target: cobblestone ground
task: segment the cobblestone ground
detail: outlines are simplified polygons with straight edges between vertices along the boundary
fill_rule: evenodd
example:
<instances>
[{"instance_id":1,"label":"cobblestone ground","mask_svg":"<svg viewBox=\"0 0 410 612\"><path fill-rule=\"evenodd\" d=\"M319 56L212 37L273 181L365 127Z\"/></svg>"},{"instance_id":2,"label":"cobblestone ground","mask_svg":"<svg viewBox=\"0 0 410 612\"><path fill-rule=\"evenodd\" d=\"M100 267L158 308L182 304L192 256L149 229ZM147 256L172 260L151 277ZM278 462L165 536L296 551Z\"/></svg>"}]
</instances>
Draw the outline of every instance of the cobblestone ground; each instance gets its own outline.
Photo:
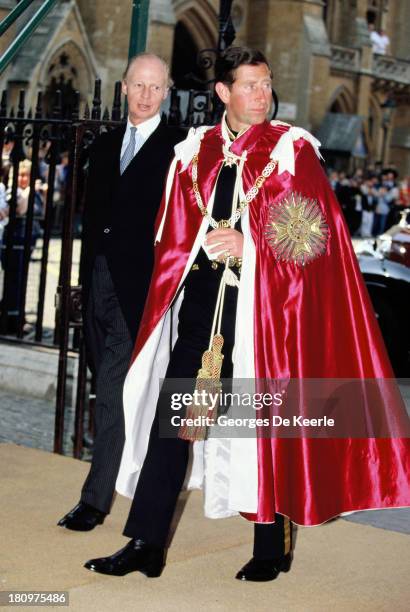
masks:
<instances>
[{"instance_id":1,"label":"cobblestone ground","mask_svg":"<svg viewBox=\"0 0 410 612\"><path fill-rule=\"evenodd\" d=\"M36 398L16 395L0 390L0 443L8 442L53 452L55 409L54 404L48 401ZM71 455L73 450L72 437L74 422L74 416L72 408L67 406L65 418L64 447L64 454ZM89 453L86 449L83 459L89 459Z\"/></svg>"},{"instance_id":2,"label":"cobblestone ground","mask_svg":"<svg viewBox=\"0 0 410 612\"><path fill-rule=\"evenodd\" d=\"M14 395L0 390L0 442L10 442L21 445L42 449L48 451L53 451L54 421L55 408L53 403L38 399ZM344 520L365 524L384 529L410 534L410 508L376 511L378 510L360 512L344 517ZM72 409L67 406L64 442L64 454L72 455L72 436L74 418ZM403 391L409 408L410 405L410 386ZM90 452L85 449L84 460L90 460Z\"/></svg>"}]
</instances>

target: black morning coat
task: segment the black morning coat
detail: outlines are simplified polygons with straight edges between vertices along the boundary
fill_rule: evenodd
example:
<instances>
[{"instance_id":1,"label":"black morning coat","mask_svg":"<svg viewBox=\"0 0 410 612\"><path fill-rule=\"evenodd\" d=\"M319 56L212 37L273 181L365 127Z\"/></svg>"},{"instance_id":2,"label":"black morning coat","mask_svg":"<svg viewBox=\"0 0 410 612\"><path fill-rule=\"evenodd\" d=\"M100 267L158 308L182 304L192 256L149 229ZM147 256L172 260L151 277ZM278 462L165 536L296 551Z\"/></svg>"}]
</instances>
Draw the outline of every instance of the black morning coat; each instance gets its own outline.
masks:
<instances>
[{"instance_id":1,"label":"black morning coat","mask_svg":"<svg viewBox=\"0 0 410 612\"><path fill-rule=\"evenodd\" d=\"M97 254L105 254L122 311L132 337L135 341L143 311L152 271L154 256L154 223L160 204L167 173L174 154L174 146L186 137L186 132L180 128L167 126L162 121L136 154L124 173L120 175L120 155L125 126L100 135L93 144L90 153L87 186L84 211L81 265L81 280L83 288L83 315L87 305L94 261Z\"/></svg>"}]
</instances>

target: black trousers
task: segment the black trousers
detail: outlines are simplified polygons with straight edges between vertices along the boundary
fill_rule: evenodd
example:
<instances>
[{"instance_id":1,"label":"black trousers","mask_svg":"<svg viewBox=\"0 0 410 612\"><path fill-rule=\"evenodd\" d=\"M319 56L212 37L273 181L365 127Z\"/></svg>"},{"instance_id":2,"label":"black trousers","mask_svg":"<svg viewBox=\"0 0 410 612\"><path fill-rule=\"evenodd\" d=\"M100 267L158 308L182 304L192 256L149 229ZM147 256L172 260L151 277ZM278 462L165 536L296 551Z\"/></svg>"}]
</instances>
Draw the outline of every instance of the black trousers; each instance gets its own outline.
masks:
<instances>
[{"instance_id":1,"label":"black trousers","mask_svg":"<svg viewBox=\"0 0 410 612\"><path fill-rule=\"evenodd\" d=\"M81 501L89 504L106 513L110 511L125 438L122 394L124 382L132 354L133 344L117 298L105 257L97 256L94 267L90 294L86 314L86 331L87 347L91 355L96 373L95 433L93 457L89 473L84 483L81 494Z\"/></svg>"},{"instance_id":2,"label":"black trousers","mask_svg":"<svg viewBox=\"0 0 410 612\"><path fill-rule=\"evenodd\" d=\"M141 539L152 546L165 547L178 497L185 478L189 455L189 442L178 438L166 438L160 436L160 417L169 412L170 398L166 394L160 393L156 414L151 431L147 454L141 472L130 511L123 534L128 537ZM195 379L200 366L202 354L208 345L220 275L201 273L201 267L210 264L201 260L198 276L191 271L186 281L184 298L179 315L178 339L173 349L165 378L188 378ZM281 556L289 552L291 543L291 524L287 518L277 514L274 524L254 524L254 556L261 559L270 559ZM237 289L233 287L227 287L222 329L225 342L223 352L224 356L221 378L231 378L233 369L232 354L234 338L234 324L236 311Z\"/></svg>"}]
</instances>

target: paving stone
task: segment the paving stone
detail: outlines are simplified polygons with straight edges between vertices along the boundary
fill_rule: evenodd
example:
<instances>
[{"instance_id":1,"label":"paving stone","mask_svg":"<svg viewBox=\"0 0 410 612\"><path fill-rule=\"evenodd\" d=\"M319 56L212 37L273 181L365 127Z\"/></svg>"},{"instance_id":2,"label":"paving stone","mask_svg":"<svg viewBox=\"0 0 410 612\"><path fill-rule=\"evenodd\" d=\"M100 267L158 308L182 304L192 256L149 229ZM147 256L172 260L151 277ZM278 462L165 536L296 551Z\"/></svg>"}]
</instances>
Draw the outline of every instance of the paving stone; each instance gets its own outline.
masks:
<instances>
[{"instance_id":1,"label":"paving stone","mask_svg":"<svg viewBox=\"0 0 410 612\"><path fill-rule=\"evenodd\" d=\"M0 442L12 442L16 444L49 451L53 450L55 406L52 402L30 397L14 395L0 390L0 417L2 425L0 431ZM348 521L372 526L402 533L410 533L410 508L403 509L377 510L358 512L342 518ZM73 432L74 416L72 409L69 405L66 409L64 440L64 453L71 456L73 447L71 437ZM83 458L89 462L91 456L90 451L85 449ZM408 400L408 393L404 393L406 400Z\"/></svg>"}]
</instances>

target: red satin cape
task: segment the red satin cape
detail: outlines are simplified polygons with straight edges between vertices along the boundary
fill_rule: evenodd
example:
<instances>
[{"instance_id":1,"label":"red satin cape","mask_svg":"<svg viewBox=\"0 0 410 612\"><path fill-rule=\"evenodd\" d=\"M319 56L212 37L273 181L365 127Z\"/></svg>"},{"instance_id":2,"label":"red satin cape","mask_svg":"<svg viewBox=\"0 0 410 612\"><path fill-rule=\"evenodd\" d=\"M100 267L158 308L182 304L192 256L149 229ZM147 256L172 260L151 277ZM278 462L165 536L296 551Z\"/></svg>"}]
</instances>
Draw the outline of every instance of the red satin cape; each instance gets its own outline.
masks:
<instances>
[{"instance_id":1,"label":"red satin cape","mask_svg":"<svg viewBox=\"0 0 410 612\"><path fill-rule=\"evenodd\" d=\"M381 335L342 214L312 145L302 138L295 142L295 177L287 171L279 175L274 171L249 207L251 233L256 249L256 264L254 294L254 345L256 378L394 378ZM410 506L409 457L409 438L393 438L325 439L291 438L258 439L258 506L256 514L243 514L250 521L273 522L275 511L302 525L318 525L341 513L358 510ZM182 173L178 167L173 184L161 240L156 247L156 260L150 289L133 356L137 356L155 327L172 303L202 220L192 189L191 165ZM304 267L277 261L265 235L269 206L278 202L291 191L316 199L326 220L329 236L325 252ZM246 148L249 157L242 174L245 193L251 187L269 160L269 155L279 138L288 128L264 123L250 127L230 148L239 155ZM198 182L204 203L209 200L223 157L220 125L205 133L201 143L198 167ZM157 219L159 225L165 209L164 200Z\"/></svg>"}]
</instances>

